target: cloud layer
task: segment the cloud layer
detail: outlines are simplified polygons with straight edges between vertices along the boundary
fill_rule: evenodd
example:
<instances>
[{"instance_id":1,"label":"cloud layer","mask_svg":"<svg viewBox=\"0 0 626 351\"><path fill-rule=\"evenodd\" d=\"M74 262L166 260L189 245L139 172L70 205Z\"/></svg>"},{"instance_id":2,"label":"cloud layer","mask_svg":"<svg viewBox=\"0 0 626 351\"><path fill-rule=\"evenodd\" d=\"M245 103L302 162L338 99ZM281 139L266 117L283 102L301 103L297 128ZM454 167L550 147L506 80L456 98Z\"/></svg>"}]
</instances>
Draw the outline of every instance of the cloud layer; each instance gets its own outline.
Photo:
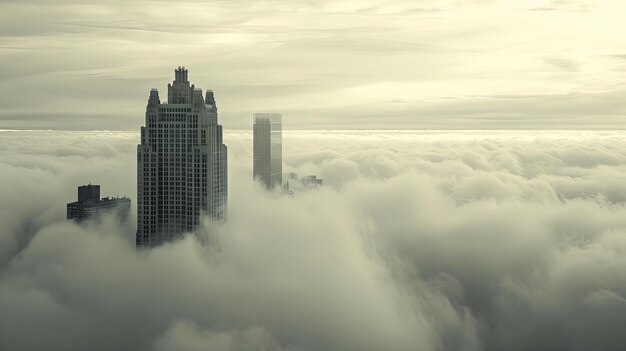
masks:
<instances>
[{"instance_id":1,"label":"cloud layer","mask_svg":"<svg viewBox=\"0 0 626 351\"><path fill-rule=\"evenodd\" d=\"M599 129L624 128L625 61L626 49L621 36L625 29L621 14L626 11L624 1L552 0L488 1L415 0L307 1L146 1L4 0L0 4L0 128L96 130L136 130L142 119L149 88L157 88L164 92L176 66L183 65L190 69L190 78L198 87L215 89L225 128L248 128L253 111L279 111L293 119L289 129L370 129L379 128L458 129Z\"/></svg>"},{"instance_id":2,"label":"cloud layer","mask_svg":"<svg viewBox=\"0 0 626 351\"><path fill-rule=\"evenodd\" d=\"M74 186L89 181L100 182L104 194L130 194L134 201L134 149L138 135L128 133L12 132L1 132L0 171L3 188L0 203L0 349L127 350L531 350L619 350L625 342L621 326L626 316L626 197L626 147L623 133L465 132L289 132L284 135L285 171L319 175L326 181L323 190L299 193L292 199L265 193L251 184L251 140L249 132L228 132L225 136L230 152L230 222L214 231L202 230L181 241L145 253L133 250L134 223L121 227L109 219L82 227L64 221L64 203L74 200Z\"/></svg>"}]
</instances>

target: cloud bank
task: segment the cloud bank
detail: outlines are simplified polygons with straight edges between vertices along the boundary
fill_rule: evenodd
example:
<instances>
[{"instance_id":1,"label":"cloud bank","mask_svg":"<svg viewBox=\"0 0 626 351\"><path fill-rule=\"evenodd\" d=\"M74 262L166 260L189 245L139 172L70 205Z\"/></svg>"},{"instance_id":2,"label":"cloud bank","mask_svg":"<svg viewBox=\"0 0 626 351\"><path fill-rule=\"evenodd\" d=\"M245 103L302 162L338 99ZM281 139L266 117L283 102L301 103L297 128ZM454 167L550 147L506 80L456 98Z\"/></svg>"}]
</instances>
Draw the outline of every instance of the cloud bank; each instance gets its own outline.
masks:
<instances>
[{"instance_id":1,"label":"cloud bank","mask_svg":"<svg viewBox=\"0 0 626 351\"><path fill-rule=\"evenodd\" d=\"M182 350L618 350L624 345L623 322L626 317L626 184L626 145L623 133L601 132L552 133L538 132L287 132L284 136L285 170L324 177L324 189L300 193L293 199L266 193L251 185L251 137L249 132L230 132L225 135L230 151L230 221L215 231L202 230L184 240L149 251L135 252L133 245L134 223L121 227L109 218L82 227L63 221L65 203L74 200L74 186L90 180L101 183L105 194L130 194L134 201L134 152L136 133L7 132L0 132L3 148L0 152L2 195L0 202L0 349L23 350Z\"/></svg>"}]
</instances>

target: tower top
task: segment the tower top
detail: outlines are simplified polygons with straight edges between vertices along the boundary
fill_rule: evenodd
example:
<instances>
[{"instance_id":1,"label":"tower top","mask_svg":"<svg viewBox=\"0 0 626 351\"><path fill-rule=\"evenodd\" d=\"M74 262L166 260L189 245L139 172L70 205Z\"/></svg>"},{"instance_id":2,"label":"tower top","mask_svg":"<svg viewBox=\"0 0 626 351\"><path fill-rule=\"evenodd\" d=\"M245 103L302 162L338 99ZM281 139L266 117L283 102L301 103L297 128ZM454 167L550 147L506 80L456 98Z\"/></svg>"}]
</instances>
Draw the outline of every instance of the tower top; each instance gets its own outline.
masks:
<instances>
[{"instance_id":1,"label":"tower top","mask_svg":"<svg viewBox=\"0 0 626 351\"><path fill-rule=\"evenodd\" d=\"M190 85L190 83L188 80L188 70L184 67L179 66L179 67L175 69L175 78L173 83L168 84L168 104L186 104L191 103L194 89L194 85Z\"/></svg>"},{"instance_id":2,"label":"tower top","mask_svg":"<svg viewBox=\"0 0 626 351\"><path fill-rule=\"evenodd\" d=\"M188 70L184 67L179 66L176 70L175 68L175 81L173 82L188 83Z\"/></svg>"}]
</instances>

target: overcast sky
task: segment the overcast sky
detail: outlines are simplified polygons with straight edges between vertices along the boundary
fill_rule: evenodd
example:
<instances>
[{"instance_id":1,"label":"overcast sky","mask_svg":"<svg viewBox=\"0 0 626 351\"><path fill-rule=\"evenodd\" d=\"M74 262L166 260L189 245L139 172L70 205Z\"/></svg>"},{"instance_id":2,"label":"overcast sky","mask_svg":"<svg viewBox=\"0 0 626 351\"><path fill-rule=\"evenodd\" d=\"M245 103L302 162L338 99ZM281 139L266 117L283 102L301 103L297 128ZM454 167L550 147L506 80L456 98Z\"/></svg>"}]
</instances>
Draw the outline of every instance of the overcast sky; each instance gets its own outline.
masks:
<instances>
[{"instance_id":1,"label":"overcast sky","mask_svg":"<svg viewBox=\"0 0 626 351\"><path fill-rule=\"evenodd\" d=\"M249 130L253 111L283 112L286 129L484 129L623 129L626 125L624 102L626 77L625 2L616 0L591 1L543 0L497 1L483 0L423 0L401 1L364 0L266 1L183 1L1 0L0 11L0 128L137 130L142 123L149 88L158 88L163 95L177 65L189 67L192 84L215 91L224 127Z\"/></svg>"}]
</instances>

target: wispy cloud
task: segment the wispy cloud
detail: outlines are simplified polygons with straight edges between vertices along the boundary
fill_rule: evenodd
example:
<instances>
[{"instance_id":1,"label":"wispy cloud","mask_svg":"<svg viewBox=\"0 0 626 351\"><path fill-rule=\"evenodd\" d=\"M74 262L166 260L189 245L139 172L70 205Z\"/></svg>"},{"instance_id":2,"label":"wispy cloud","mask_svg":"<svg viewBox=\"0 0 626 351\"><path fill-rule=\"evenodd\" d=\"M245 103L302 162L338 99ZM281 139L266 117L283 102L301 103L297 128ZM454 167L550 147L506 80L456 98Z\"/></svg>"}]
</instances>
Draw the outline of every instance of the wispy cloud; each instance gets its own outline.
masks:
<instances>
[{"instance_id":1,"label":"wispy cloud","mask_svg":"<svg viewBox=\"0 0 626 351\"><path fill-rule=\"evenodd\" d=\"M41 115L40 123L48 128L74 129L71 120L50 125L47 114L82 114L92 129L110 128L110 121L99 121L94 115L119 115L115 129L136 130L143 114L143 103L150 88L164 89L175 66L186 65L196 86L215 89L227 128L247 128L252 111L268 109L284 112L296 128L331 128L342 124L350 128L391 127L388 122L360 124L368 118L359 111L366 106L375 115L389 117L396 127L441 128L441 124L424 123L430 118L431 106L414 110L414 115L403 115L387 109L385 102L412 99L441 99L452 96L475 96L540 94L548 98L572 92L590 96L600 92L619 94L624 81L623 71L611 53L626 51L618 36L610 35L608 27L617 31L624 25L617 14L625 11L623 3L611 1L598 5L583 1L494 2L490 1L350 1L180 2L123 2L31 1L3 1L0 26L0 81L0 128L37 128L35 124L13 122L21 115ZM464 128L474 120L468 115L447 115L447 128ZM592 114L592 123L576 127L594 127L615 122L615 114ZM515 111L501 111L503 117L512 113L534 118L537 107L515 106ZM553 124L530 122L522 126L514 121L508 128L553 128ZM30 103L21 103L23 90L38 98ZM589 107L601 112L603 101L587 100ZM467 101L467 112L483 100ZM87 100L91 108L73 109ZM474 127L490 128L479 120ZM527 9L559 9L555 11L531 11ZM446 109L434 111L438 115L446 114ZM562 128L570 128L562 119Z\"/></svg>"}]
</instances>

